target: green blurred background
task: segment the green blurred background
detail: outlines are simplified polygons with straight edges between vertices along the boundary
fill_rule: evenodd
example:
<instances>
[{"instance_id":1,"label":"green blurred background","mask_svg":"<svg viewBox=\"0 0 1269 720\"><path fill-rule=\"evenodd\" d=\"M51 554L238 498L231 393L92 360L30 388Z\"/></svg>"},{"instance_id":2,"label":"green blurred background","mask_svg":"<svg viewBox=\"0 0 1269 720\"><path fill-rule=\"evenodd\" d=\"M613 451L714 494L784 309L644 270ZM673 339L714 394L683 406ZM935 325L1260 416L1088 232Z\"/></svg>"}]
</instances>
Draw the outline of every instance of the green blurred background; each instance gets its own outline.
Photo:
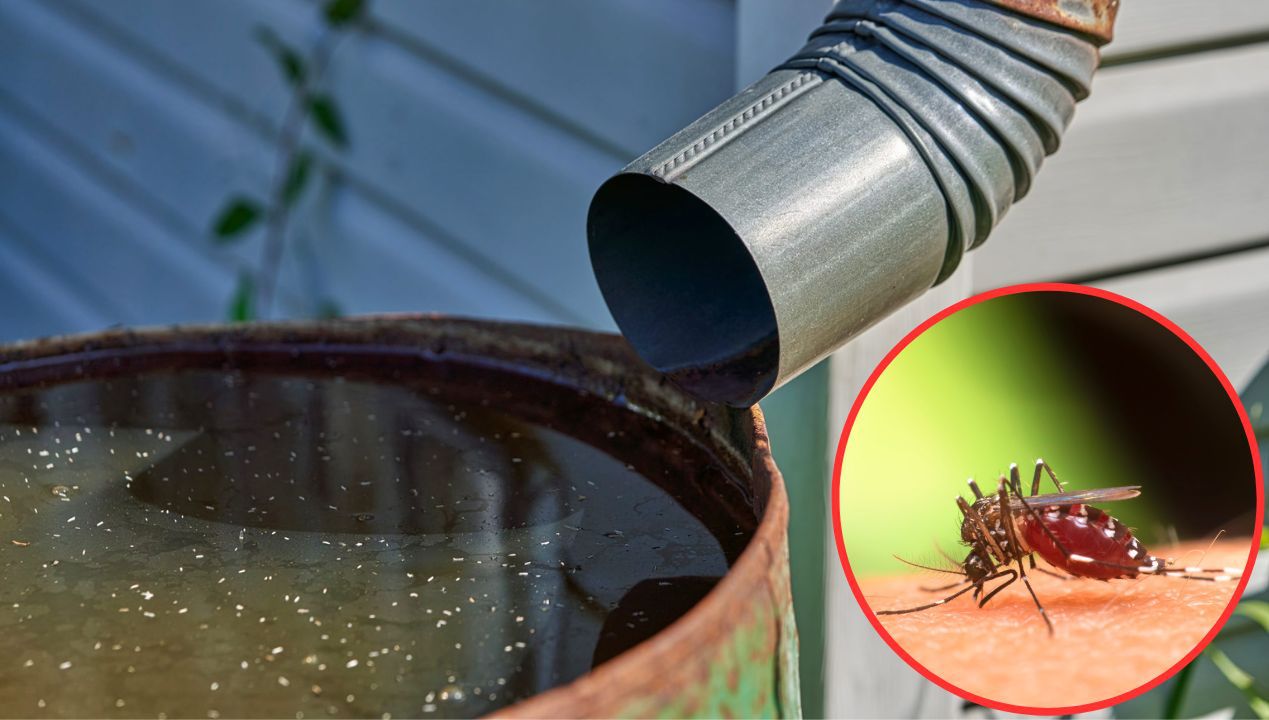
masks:
<instances>
[{"instance_id":1,"label":"green blurred background","mask_svg":"<svg viewBox=\"0 0 1269 720\"><path fill-rule=\"evenodd\" d=\"M843 536L853 571L862 576L909 573L913 570L893 557L946 568L939 546L960 561L966 552L959 544L960 514L953 499L956 494L971 497L965 481L971 476L988 492L1013 461L1019 464L1028 490L1036 458L1045 458L1068 488L1143 485L1141 498L1106 505L1105 509L1134 528L1152 551L1167 556L1167 540L1213 536L1220 528L1237 535L1250 535L1254 510L1254 472L1242 423L1229 396L1204 362L1176 336L1143 314L1101 298L1062 291L1006 295L960 310L918 336L880 376L861 407L844 452L840 493ZM1047 477L1040 492L1055 491Z\"/></svg>"}]
</instances>

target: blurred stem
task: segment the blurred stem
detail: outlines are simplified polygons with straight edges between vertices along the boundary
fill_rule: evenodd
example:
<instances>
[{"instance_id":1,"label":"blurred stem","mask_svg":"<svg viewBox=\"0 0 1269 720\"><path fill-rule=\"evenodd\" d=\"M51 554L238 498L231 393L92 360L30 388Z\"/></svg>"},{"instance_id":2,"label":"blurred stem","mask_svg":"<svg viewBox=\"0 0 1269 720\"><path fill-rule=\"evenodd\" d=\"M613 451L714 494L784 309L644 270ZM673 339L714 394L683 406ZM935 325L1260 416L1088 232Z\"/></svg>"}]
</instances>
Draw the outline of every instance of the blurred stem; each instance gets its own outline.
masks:
<instances>
[{"instance_id":1,"label":"blurred stem","mask_svg":"<svg viewBox=\"0 0 1269 720\"><path fill-rule=\"evenodd\" d=\"M326 30L319 40L309 63L311 70L291 95L290 102L283 122L275 171L270 197L270 208L257 293L257 317L265 318L269 315L278 282L292 204L287 197L292 165L296 158L305 124L306 110L312 88L324 74L342 33Z\"/></svg>"},{"instance_id":2,"label":"blurred stem","mask_svg":"<svg viewBox=\"0 0 1269 720\"><path fill-rule=\"evenodd\" d=\"M1167 720L1175 720L1180 717L1181 708L1185 700L1193 673L1196 659L1183 667L1176 676L1175 682L1166 699L1163 716Z\"/></svg>"}]
</instances>

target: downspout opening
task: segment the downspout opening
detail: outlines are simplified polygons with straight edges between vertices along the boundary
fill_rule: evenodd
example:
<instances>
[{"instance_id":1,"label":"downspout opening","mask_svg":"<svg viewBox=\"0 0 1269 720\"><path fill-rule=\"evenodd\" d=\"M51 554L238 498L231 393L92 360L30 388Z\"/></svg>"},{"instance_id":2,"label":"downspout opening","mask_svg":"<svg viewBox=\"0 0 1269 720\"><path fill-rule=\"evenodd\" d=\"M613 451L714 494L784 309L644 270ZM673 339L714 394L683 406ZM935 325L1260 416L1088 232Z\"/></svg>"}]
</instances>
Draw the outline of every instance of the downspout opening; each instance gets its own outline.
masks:
<instances>
[{"instance_id":1,"label":"downspout opening","mask_svg":"<svg viewBox=\"0 0 1269 720\"><path fill-rule=\"evenodd\" d=\"M750 406L771 390L778 376L779 343L775 313L770 294L748 248L728 222L702 200L681 187L643 173L621 173L601 185L590 205L587 231L591 260L600 289L619 328L640 356L683 388L701 397L740 407Z\"/></svg>"}]
</instances>

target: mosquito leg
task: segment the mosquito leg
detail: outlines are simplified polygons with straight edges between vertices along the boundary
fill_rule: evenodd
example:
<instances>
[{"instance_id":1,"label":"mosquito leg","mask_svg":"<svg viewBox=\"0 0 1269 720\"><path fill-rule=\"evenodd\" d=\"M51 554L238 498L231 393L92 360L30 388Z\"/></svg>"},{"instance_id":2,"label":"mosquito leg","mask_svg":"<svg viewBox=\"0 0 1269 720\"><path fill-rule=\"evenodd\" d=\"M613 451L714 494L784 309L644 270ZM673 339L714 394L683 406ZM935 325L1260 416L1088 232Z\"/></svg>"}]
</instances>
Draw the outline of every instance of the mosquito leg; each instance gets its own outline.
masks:
<instances>
[{"instance_id":1,"label":"mosquito leg","mask_svg":"<svg viewBox=\"0 0 1269 720\"><path fill-rule=\"evenodd\" d=\"M980 600L978 604L981 609L991 598L1014 582L1018 577L1018 572L1010 568L1002 571L992 577L1001 577L1007 574L1010 575L1010 579L993 589L984 597Z\"/></svg>"},{"instance_id":2,"label":"mosquito leg","mask_svg":"<svg viewBox=\"0 0 1269 720\"><path fill-rule=\"evenodd\" d=\"M1013 492L1016 497L1023 498L1023 492L1020 474L1016 464L1011 464L1010 475L1009 481ZM1031 495L1034 496L1038 494L1040 480L1039 473L1039 469L1037 466L1036 476L1032 480ZM1034 553L1028 555L1028 562L1030 569L1035 570L1040 569L1037 565Z\"/></svg>"},{"instance_id":3,"label":"mosquito leg","mask_svg":"<svg viewBox=\"0 0 1269 720\"><path fill-rule=\"evenodd\" d=\"M1196 581L1221 582L1228 582L1239 578L1240 575L1221 574L1210 576L1203 576L1183 574L1164 573L1164 576Z\"/></svg>"},{"instance_id":4,"label":"mosquito leg","mask_svg":"<svg viewBox=\"0 0 1269 720\"><path fill-rule=\"evenodd\" d=\"M1006 565L1012 558L1016 557L1021 569L1022 557L1022 546L1017 537L1015 523L1012 516L1013 512L1010 501L1010 483L1002 476L999 482L997 492L999 509L1001 521L1006 537L1006 543L1011 554L1009 557L1004 558ZM1014 489L1017 490L1016 475L1016 464L1014 470Z\"/></svg>"},{"instance_id":5,"label":"mosquito leg","mask_svg":"<svg viewBox=\"0 0 1269 720\"><path fill-rule=\"evenodd\" d=\"M1048 629L1051 637L1054 633L1054 627L1045 609L1039 600L1030 582L1026 572L1021 554L1021 548L1016 533L1016 528L1012 516L1013 510L1009 500L1009 494L1007 482L1002 477L998 490L1001 516L1008 540L1017 557L1018 574L1030 594ZM1020 483L1016 464L1011 469L1011 479L1015 491L1020 490ZM1034 564L1034 554L1029 556Z\"/></svg>"},{"instance_id":6,"label":"mosquito leg","mask_svg":"<svg viewBox=\"0 0 1269 720\"><path fill-rule=\"evenodd\" d=\"M1010 473L1009 477L1002 475L999 482L1003 486L1007 484L1010 489L1015 496L1021 498L1023 493L1019 471L1016 464L1011 464ZM1034 554L1029 554L1028 561L1031 569L1037 569L1037 566ZM1032 495L1035 495L1038 487L1038 478L1033 484L1033 488Z\"/></svg>"},{"instance_id":7,"label":"mosquito leg","mask_svg":"<svg viewBox=\"0 0 1269 720\"><path fill-rule=\"evenodd\" d=\"M1207 568L1195 566L1185 566L1181 568L1173 568L1177 561L1173 559L1162 559L1147 554L1147 559L1154 570L1154 574L1161 574L1167 576L1195 580L1221 582L1241 578L1243 570L1237 567ZM1225 530L1221 530L1212 541L1208 548L1209 552L1216 541ZM1207 574L1211 576L1204 576L1198 574ZM1207 556L1205 550L1203 557Z\"/></svg>"},{"instance_id":8,"label":"mosquito leg","mask_svg":"<svg viewBox=\"0 0 1269 720\"><path fill-rule=\"evenodd\" d=\"M949 596L937 601L916 607L896 610L889 610L873 611L877 615L891 615L904 614L921 611L936 607L944 604L975 588L980 588L985 583L990 581L1008 575L1016 575L1015 571L1009 569L986 577L963 589L956 592Z\"/></svg>"},{"instance_id":9,"label":"mosquito leg","mask_svg":"<svg viewBox=\"0 0 1269 720\"><path fill-rule=\"evenodd\" d=\"M1035 466L1031 486L1030 496L1037 496L1039 492L1042 476L1042 460L1038 460ZM1017 494L1021 496L1020 474L1015 464L1011 469L1012 475L1015 481L1018 485Z\"/></svg>"},{"instance_id":10,"label":"mosquito leg","mask_svg":"<svg viewBox=\"0 0 1269 720\"><path fill-rule=\"evenodd\" d=\"M1023 493L1020 476L1016 464L1011 464L1011 470L1008 482L1014 495L1019 498L1023 497ZM1038 569L1034 553L1028 554L1028 562L1030 569L1034 570ZM1032 496L1036 495L1038 488L1038 478L1032 483ZM1000 482L1007 482L1003 475Z\"/></svg>"},{"instance_id":11,"label":"mosquito leg","mask_svg":"<svg viewBox=\"0 0 1269 720\"><path fill-rule=\"evenodd\" d=\"M1036 459L1036 466L1035 475L1033 480L1032 495L1038 494L1040 479L1041 469L1049 476L1059 493L1065 492L1064 485L1056 476L1052 468L1042 459Z\"/></svg>"},{"instance_id":12,"label":"mosquito leg","mask_svg":"<svg viewBox=\"0 0 1269 720\"><path fill-rule=\"evenodd\" d=\"M1152 570L1144 573L1199 581L1220 582L1226 582L1240 578L1242 574L1242 569L1233 567L1217 568L1188 567L1169 569L1167 562L1153 556L1147 556Z\"/></svg>"},{"instance_id":13,"label":"mosquito leg","mask_svg":"<svg viewBox=\"0 0 1269 720\"><path fill-rule=\"evenodd\" d=\"M1022 579L1030 594L1048 629L1050 636L1055 635L1054 626L1045 609L1039 600L1026 574L1022 569L1022 562L1020 558L1018 564Z\"/></svg>"},{"instance_id":14,"label":"mosquito leg","mask_svg":"<svg viewBox=\"0 0 1269 720\"><path fill-rule=\"evenodd\" d=\"M978 522L977 527L979 536L986 539L994 548L998 548L998 554L1003 564L1008 564L1010 557L1007 553L1016 550L1016 545L1005 539L1004 547L998 545L983 522ZM993 589L980 599L978 596L982 593L975 593L975 599L979 601L979 608L983 607L990 599L1017 579L1017 573L1009 568L999 574L1010 574L1010 579ZM1005 479L1001 476L998 486L998 505L1003 513L1007 512L1008 502L1008 495L1004 485ZM1009 524L1007 514L1003 517L1003 523L1007 528ZM993 571L998 569L993 567Z\"/></svg>"}]
</instances>

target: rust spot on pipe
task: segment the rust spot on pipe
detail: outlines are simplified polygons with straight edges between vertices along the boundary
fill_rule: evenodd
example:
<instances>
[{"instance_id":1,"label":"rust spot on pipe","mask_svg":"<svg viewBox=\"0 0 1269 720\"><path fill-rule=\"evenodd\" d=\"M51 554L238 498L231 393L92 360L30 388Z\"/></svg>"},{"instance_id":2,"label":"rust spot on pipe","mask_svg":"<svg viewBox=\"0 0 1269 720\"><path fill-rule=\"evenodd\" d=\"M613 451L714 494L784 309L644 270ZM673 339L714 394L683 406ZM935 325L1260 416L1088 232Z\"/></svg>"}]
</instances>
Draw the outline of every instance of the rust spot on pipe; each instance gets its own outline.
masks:
<instances>
[{"instance_id":1,"label":"rust spot on pipe","mask_svg":"<svg viewBox=\"0 0 1269 720\"><path fill-rule=\"evenodd\" d=\"M1113 27L1119 6L1119 0L988 0L995 5L1069 29L1083 33L1103 45L1113 39Z\"/></svg>"}]
</instances>

